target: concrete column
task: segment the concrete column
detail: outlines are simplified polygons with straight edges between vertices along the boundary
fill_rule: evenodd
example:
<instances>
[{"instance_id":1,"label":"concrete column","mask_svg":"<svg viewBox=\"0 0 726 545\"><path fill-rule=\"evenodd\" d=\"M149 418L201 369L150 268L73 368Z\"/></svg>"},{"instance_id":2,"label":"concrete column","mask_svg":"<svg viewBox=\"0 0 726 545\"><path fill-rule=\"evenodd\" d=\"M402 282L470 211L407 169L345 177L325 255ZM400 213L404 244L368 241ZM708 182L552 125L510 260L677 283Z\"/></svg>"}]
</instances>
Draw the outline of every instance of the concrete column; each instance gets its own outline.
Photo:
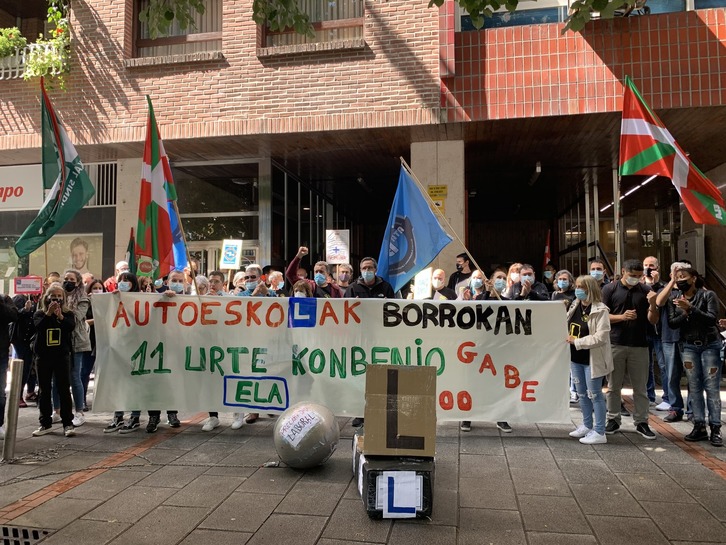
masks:
<instances>
[{"instance_id":1,"label":"concrete column","mask_svg":"<svg viewBox=\"0 0 726 545\"><path fill-rule=\"evenodd\" d=\"M446 186L447 196L443 199L444 209L444 215L458 236L466 243L467 231L467 197L465 183L465 151L463 139L454 141L420 142L411 144L411 167L414 173L424 186L439 185ZM450 274L455 270L455 256L466 250L456 239L443 250L432 264L434 268L441 268Z\"/></svg>"},{"instance_id":2,"label":"concrete column","mask_svg":"<svg viewBox=\"0 0 726 545\"><path fill-rule=\"evenodd\" d=\"M138 158L118 160L117 186L116 222L114 256L114 264L124 257L128 245L130 228L136 229L138 222L138 212L140 193L142 159Z\"/></svg>"}]
</instances>

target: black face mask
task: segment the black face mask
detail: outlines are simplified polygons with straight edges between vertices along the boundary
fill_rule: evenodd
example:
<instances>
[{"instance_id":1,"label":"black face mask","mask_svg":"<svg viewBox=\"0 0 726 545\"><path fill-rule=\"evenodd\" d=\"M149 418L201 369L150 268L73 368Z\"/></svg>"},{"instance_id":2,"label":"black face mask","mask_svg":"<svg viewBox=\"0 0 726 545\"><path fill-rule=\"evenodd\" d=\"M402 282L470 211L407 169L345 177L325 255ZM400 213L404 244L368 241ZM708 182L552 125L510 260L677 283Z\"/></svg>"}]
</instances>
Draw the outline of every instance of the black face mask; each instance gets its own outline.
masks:
<instances>
[{"instance_id":1,"label":"black face mask","mask_svg":"<svg viewBox=\"0 0 726 545\"><path fill-rule=\"evenodd\" d=\"M69 293L75 290L76 286L76 284L72 282L68 281L64 281L63 286L64 290Z\"/></svg>"},{"instance_id":2,"label":"black face mask","mask_svg":"<svg viewBox=\"0 0 726 545\"><path fill-rule=\"evenodd\" d=\"M457 271L460 272L463 270L463 265L457 263L456 266Z\"/></svg>"},{"instance_id":3,"label":"black face mask","mask_svg":"<svg viewBox=\"0 0 726 545\"><path fill-rule=\"evenodd\" d=\"M62 298L49 298L48 301L50 303L57 302L55 303L62 304L63 300Z\"/></svg>"},{"instance_id":4,"label":"black face mask","mask_svg":"<svg viewBox=\"0 0 726 545\"><path fill-rule=\"evenodd\" d=\"M680 292L685 293L689 291L691 287L691 284L686 280L680 280L676 282L676 286Z\"/></svg>"}]
</instances>

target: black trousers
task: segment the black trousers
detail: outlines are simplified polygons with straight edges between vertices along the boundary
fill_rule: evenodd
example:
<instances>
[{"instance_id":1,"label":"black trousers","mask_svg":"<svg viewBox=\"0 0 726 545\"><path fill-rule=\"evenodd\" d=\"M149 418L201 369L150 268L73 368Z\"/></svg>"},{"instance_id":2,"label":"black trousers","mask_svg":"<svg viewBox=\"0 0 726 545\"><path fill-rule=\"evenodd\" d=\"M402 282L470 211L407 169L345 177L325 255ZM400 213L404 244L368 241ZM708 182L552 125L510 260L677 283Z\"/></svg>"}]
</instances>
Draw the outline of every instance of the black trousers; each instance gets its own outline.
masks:
<instances>
[{"instance_id":1,"label":"black trousers","mask_svg":"<svg viewBox=\"0 0 726 545\"><path fill-rule=\"evenodd\" d=\"M160 417L161 411L155 410L157 411L151 410L149 410L148 413L149 416L153 416ZM179 412L175 410L168 410L166 415L169 415L173 414L175 415Z\"/></svg>"},{"instance_id":2,"label":"black trousers","mask_svg":"<svg viewBox=\"0 0 726 545\"><path fill-rule=\"evenodd\" d=\"M39 386L39 399L38 404L40 412L39 421L41 426L48 427L52 425L52 380L55 379L60 397L60 413L62 421L64 427L72 425L73 415L73 404L70 391L70 381L71 353L67 353L56 356L45 356L37 355L35 359Z\"/></svg>"}]
</instances>

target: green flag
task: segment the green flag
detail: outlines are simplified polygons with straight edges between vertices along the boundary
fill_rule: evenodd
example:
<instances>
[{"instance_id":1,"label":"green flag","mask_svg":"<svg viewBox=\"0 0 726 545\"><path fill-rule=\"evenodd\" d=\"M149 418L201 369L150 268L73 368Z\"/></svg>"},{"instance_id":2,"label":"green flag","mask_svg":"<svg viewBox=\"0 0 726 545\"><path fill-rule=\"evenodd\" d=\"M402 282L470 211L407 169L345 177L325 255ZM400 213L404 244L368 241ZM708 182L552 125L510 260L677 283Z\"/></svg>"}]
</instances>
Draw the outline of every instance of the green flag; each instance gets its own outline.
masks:
<instances>
[{"instance_id":1,"label":"green flag","mask_svg":"<svg viewBox=\"0 0 726 545\"><path fill-rule=\"evenodd\" d=\"M15 244L15 252L20 258L30 254L46 242L74 217L93 196L95 192L92 184L74 147L57 117L47 96L41 77L42 147L43 185L45 190L49 191L38 215L28 227Z\"/></svg>"}]
</instances>

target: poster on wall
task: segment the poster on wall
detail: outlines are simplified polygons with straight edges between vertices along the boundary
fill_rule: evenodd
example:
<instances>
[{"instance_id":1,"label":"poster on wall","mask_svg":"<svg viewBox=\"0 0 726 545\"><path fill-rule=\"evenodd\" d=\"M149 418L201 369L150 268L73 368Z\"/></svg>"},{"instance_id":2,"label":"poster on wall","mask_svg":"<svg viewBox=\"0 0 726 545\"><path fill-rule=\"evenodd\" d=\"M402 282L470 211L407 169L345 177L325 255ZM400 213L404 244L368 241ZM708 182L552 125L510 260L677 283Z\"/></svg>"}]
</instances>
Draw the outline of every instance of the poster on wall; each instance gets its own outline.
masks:
<instances>
[{"instance_id":1,"label":"poster on wall","mask_svg":"<svg viewBox=\"0 0 726 545\"><path fill-rule=\"evenodd\" d=\"M30 255L30 274L45 277L48 272L54 271L62 274L65 269L72 268L78 269L81 273L92 272L96 278L102 278L103 234L85 234L70 234L56 235ZM48 253L46 267L46 248Z\"/></svg>"}]
</instances>

